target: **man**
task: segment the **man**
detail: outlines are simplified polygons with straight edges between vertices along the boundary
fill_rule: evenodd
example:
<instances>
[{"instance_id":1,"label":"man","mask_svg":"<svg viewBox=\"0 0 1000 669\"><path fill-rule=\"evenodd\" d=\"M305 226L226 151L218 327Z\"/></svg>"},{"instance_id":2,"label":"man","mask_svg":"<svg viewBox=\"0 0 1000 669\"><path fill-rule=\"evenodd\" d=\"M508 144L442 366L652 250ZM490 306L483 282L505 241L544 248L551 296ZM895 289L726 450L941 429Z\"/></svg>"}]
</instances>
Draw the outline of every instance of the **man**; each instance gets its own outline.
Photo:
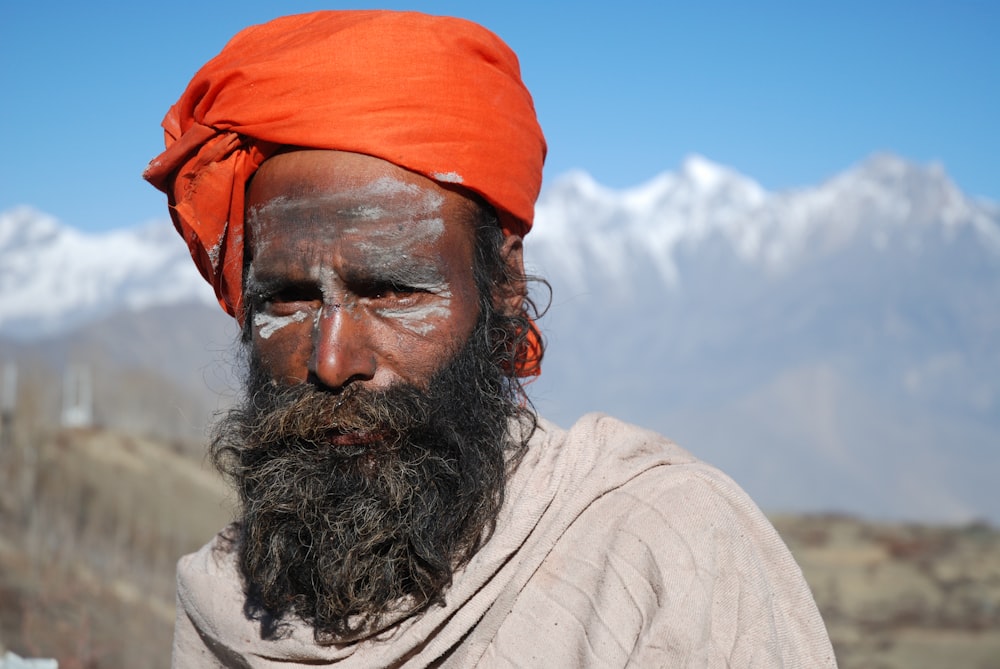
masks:
<instances>
[{"instance_id":1,"label":"man","mask_svg":"<svg viewBox=\"0 0 1000 669\"><path fill-rule=\"evenodd\" d=\"M199 72L164 121L168 149L150 164L145 177L168 194L173 219L224 308L242 323L247 359L246 399L217 425L212 458L239 491L240 518L199 552L179 562L174 667L620 666L811 667L835 665L828 638L800 571L769 523L733 481L657 435L593 414L566 432L533 414L519 380L538 373L542 349L522 263L522 240L531 228L546 147L514 55L494 34L466 21L395 12L322 12L285 18L245 30Z\"/></svg>"}]
</instances>

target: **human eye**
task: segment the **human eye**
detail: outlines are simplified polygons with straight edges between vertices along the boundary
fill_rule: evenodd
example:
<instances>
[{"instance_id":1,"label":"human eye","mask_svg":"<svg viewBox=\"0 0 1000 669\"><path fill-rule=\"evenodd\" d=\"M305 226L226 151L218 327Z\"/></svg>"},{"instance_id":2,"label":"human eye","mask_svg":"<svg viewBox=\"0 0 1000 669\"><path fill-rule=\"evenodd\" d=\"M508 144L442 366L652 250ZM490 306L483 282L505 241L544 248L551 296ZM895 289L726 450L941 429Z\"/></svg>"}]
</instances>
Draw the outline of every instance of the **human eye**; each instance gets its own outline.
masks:
<instances>
[{"instance_id":1,"label":"human eye","mask_svg":"<svg viewBox=\"0 0 1000 669\"><path fill-rule=\"evenodd\" d=\"M277 316L285 316L310 309L322 303L322 294L317 286L307 283L296 283L277 283L258 286L254 292L252 301L256 311L267 313Z\"/></svg>"},{"instance_id":2,"label":"human eye","mask_svg":"<svg viewBox=\"0 0 1000 669\"><path fill-rule=\"evenodd\" d=\"M373 279L360 286L356 292L359 297L373 301L406 301L414 299L420 294L428 292L426 289L407 284L400 281Z\"/></svg>"}]
</instances>

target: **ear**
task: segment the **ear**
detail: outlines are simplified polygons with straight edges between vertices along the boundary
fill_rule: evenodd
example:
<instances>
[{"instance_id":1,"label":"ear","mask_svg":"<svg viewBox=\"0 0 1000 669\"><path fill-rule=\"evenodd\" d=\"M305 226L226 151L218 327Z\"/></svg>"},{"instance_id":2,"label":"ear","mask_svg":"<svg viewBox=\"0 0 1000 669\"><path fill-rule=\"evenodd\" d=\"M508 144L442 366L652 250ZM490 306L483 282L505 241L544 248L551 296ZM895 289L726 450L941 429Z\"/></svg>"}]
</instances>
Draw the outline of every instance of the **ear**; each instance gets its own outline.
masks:
<instances>
[{"instance_id":1,"label":"ear","mask_svg":"<svg viewBox=\"0 0 1000 669\"><path fill-rule=\"evenodd\" d=\"M521 236L514 234L506 234L500 249L500 255L505 268L505 275L502 280L495 285L493 297L496 308L507 315L514 315L521 312L527 292L527 282L525 276L523 258L523 241Z\"/></svg>"}]
</instances>

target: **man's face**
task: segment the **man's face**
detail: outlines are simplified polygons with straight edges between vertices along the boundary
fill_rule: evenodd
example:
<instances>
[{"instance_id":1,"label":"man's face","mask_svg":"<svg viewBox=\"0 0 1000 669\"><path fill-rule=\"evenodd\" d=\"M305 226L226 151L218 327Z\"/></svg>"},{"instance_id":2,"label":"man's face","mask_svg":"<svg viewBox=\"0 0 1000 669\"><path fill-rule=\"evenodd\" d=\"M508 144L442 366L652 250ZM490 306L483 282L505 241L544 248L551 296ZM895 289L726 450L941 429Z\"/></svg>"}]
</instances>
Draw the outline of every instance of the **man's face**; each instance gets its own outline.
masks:
<instances>
[{"instance_id":1,"label":"man's face","mask_svg":"<svg viewBox=\"0 0 1000 669\"><path fill-rule=\"evenodd\" d=\"M474 232L469 222L474 212L468 199L429 180L377 158L338 151L304 150L278 155L265 162L252 180L247 199L247 231L250 251L246 291L253 348L265 371L279 384L308 383L337 392L354 383L383 390L401 382L422 386L453 356L470 334L480 310L473 274Z\"/></svg>"},{"instance_id":2,"label":"man's face","mask_svg":"<svg viewBox=\"0 0 1000 669\"><path fill-rule=\"evenodd\" d=\"M531 429L512 432L511 418L526 418L506 362L525 326L518 317L521 281L503 278L520 275L520 246L509 238L499 245L499 227L473 228L477 210L468 199L375 158L327 151L304 151L276 156L264 163L249 188L247 211L248 257L246 293L250 366L244 401L219 421L211 449L217 465L235 484L242 505L236 545L251 604L278 619L292 613L312 624L318 637L341 640L372 629L394 615L414 613L440 600L455 568L469 560L490 530L500 505L510 457L522 452Z\"/></svg>"}]
</instances>

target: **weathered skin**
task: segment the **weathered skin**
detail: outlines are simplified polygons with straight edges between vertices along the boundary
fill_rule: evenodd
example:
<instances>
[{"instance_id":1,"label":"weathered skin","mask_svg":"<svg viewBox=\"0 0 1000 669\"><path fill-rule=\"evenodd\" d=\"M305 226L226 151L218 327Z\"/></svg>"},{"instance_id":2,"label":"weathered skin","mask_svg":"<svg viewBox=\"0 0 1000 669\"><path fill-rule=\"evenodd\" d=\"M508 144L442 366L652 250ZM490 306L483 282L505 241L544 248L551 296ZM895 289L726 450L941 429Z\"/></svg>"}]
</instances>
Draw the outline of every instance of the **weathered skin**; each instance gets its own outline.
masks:
<instances>
[{"instance_id":1,"label":"weathered skin","mask_svg":"<svg viewBox=\"0 0 1000 669\"><path fill-rule=\"evenodd\" d=\"M402 381L422 386L465 341L475 324L479 310L473 272L474 232L470 222L475 205L463 195L375 157L335 151L304 150L277 155L265 162L252 180L247 199L247 229L251 251L246 290L247 302L253 306L252 343L271 377L281 383L311 382L336 391L355 381L381 389Z\"/></svg>"}]
</instances>

